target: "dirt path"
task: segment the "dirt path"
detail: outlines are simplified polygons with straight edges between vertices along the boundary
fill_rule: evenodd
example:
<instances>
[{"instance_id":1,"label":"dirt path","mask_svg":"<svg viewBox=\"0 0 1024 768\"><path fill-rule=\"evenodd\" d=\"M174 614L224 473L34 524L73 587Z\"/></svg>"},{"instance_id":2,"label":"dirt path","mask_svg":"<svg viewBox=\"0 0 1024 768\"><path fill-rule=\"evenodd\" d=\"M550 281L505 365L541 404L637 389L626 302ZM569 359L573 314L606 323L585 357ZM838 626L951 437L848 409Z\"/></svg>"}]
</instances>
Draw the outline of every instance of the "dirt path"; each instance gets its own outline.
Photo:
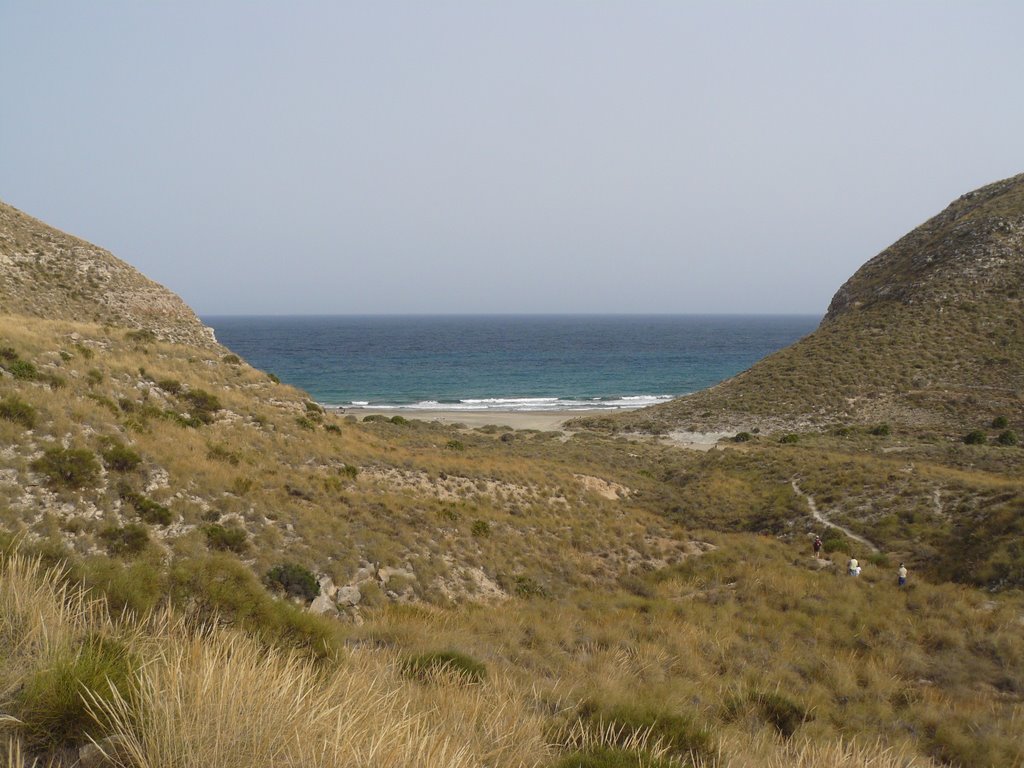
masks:
<instances>
[{"instance_id":1,"label":"dirt path","mask_svg":"<svg viewBox=\"0 0 1024 768\"><path fill-rule=\"evenodd\" d=\"M824 525L840 531L849 537L869 548L873 552L879 552L878 548L868 540L844 527L829 520L820 512L813 497L809 494L804 493L795 478L791 483L794 492L799 496L806 499L810 510L813 517Z\"/></svg>"}]
</instances>

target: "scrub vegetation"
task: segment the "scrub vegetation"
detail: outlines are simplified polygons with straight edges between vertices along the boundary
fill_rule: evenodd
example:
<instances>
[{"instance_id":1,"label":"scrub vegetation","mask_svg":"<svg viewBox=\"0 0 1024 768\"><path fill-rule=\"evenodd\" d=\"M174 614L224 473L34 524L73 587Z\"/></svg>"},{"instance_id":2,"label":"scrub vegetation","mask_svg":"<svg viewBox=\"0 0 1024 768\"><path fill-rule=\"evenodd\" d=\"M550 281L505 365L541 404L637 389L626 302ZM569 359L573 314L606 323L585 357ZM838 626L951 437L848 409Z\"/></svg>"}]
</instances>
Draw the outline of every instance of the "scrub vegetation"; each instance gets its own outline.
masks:
<instances>
[{"instance_id":1,"label":"scrub vegetation","mask_svg":"<svg viewBox=\"0 0 1024 768\"><path fill-rule=\"evenodd\" d=\"M1024 766L1024 451L1015 438L1024 429L1015 356L1007 353L982 368L978 358L1019 339L1019 296L996 308L976 289L974 310L953 303L944 316L950 341L941 346L920 304L892 308L871 292L898 274L874 267L842 292L818 334L704 395L620 418L579 420L567 432L448 426L399 417L365 419L325 409L212 341L186 307L105 253L0 205L5 266L0 282L0 717L9 765L224 766L762 767ZM952 211L962 225L988 221L1016 198L1000 188ZM726 436L708 452L682 448L687 434L726 422ZM971 251L941 220L932 232L951 254ZM993 248L1015 244L1017 219L1008 218ZM863 566L859 578L845 575L850 556ZM910 569L906 587L895 583L900 562ZM820 559L810 549L816 534L824 541Z\"/></svg>"}]
</instances>

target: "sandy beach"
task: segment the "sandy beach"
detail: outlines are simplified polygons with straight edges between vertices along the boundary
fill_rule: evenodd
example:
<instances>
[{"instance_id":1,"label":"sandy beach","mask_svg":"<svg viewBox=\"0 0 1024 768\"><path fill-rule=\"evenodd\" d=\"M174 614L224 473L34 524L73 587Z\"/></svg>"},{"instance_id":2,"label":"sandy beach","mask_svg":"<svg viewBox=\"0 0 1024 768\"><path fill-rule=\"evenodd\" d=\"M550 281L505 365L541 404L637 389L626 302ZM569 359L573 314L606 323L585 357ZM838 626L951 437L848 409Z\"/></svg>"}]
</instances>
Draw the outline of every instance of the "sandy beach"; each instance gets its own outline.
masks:
<instances>
[{"instance_id":1,"label":"sandy beach","mask_svg":"<svg viewBox=\"0 0 1024 768\"><path fill-rule=\"evenodd\" d=\"M412 420L418 420L448 424L464 424L469 427L479 427L489 425L508 426L514 429L535 429L544 431L561 429L563 424L570 419L592 414L595 411L490 411L400 410L351 409L346 411L346 415L353 415L360 419L372 414L378 414L390 417L396 415Z\"/></svg>"}]
</instances>

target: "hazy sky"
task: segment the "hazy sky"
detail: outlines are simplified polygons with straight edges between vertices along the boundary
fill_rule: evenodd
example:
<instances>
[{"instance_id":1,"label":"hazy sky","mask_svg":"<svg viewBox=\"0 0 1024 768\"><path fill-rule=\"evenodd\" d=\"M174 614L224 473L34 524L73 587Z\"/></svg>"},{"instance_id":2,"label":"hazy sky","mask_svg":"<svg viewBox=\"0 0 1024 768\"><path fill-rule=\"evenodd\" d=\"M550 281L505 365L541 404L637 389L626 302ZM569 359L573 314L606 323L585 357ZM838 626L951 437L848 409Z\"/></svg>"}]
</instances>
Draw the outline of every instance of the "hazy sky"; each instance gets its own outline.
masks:
<instances>
[{"instance_id":1,"label":"hazy sky","mask_svg":"<svg viewBox=\"0 0 1024 768\"><path fill-rule=\"evenodd\" d=\"M183 296L199 313L610 312L823 312L833 292L859 265L963 192L1024 170L1024 2L1003 2L682 2L513 1L411 2L63 2L0 0L0 198L50 223L101 245Z\"/></svg>"}]
</instances>

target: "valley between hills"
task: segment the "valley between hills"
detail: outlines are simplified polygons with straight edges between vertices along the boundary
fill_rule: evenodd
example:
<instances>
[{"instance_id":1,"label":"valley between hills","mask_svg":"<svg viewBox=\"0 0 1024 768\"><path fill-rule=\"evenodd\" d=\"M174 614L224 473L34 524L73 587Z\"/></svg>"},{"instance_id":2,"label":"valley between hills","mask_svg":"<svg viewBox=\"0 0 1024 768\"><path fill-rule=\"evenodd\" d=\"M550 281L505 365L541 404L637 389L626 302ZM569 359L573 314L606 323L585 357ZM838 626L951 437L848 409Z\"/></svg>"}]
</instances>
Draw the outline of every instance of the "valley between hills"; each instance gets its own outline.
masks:
<instances>
[{"instance_id":1,"label":"valley between hills","mask_svg":"<svg viewBox=\"0 0 1024 768\"><path fill-rule=\"evenodd\" d=\"M220 345L183 301L107 252L0 203L0 716L11 766L535 766L547 768L1024 766L1024 389L1024 174L970 192L864 265L838 292L816 332L718 386L653 408L574 420L561 431L441 424L400 417L363 419L329 410ZM680 448L678 436L727 433L707 452ZM845 575L851 555L863 565L858 578ZM906 587L895 586L900 562L910 569ZM821 559L811 552L815 534L824 540Z\"/></svg>"}]
</instances>

